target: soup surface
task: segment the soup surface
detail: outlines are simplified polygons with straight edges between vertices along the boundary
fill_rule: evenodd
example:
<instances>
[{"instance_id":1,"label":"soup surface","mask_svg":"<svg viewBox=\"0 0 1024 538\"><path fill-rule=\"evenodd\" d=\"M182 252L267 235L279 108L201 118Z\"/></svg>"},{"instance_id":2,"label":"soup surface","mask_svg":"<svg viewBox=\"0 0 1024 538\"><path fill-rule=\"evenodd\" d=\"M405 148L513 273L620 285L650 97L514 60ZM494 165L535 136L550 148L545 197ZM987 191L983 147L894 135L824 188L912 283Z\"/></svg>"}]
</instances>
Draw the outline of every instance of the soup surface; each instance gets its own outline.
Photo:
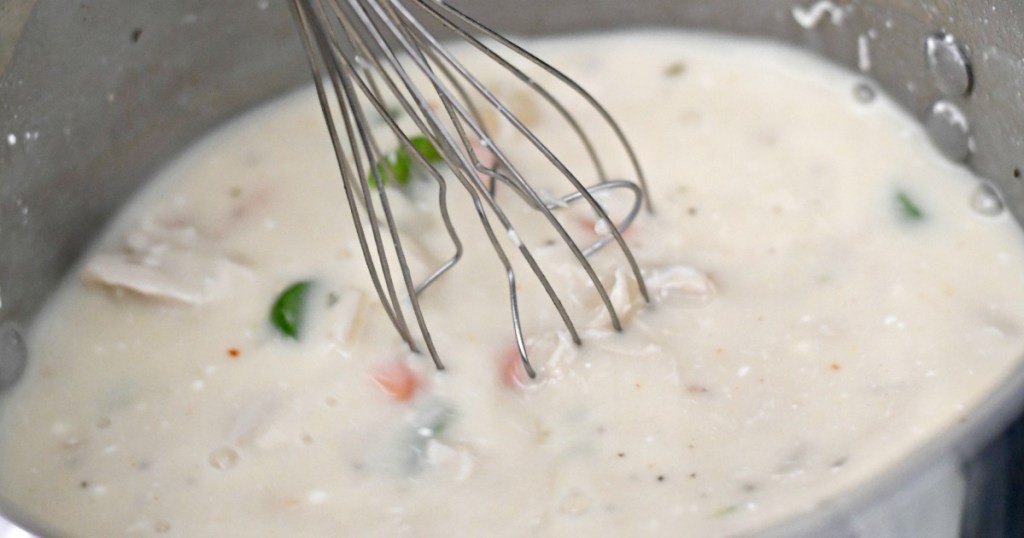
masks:
<instances>
[{"instance_id":1,"label":"soup surface","mask_svg":"<svg viewBox=\"0 0 1024 538\"><path fill-rule=\"evenodd\" d=\"M919 127L882 97L872 98L856 77L776 45L664 33L631 33L534 42L530 47L591 90L622 124L645 166L656 213L643 212L626 235L651 290L652 305L644 306L620 253L611 245L592 257L627 327L616 333L592 286L547 223L500 185L497 196L561 294L583 334L583 346L574 345L539 284L519 265L519 295L536 381L524 376L515 351L505 276L462 189L452 188L450 206L467 251L464 259L421 296L446 371L408 350L383 314L362 259L315 94L307 88L244 116L199 142L166 169L109 230L56 296L30 335L31 370L3 404L0 492L26 512L80 536L713 536L749 531L806 511L883 471L937 434L972 420L971 408L1017 365L1024 346L1024 242L1006 212L979 211L978 181L934 152ZM418 279L452 253L437 214L433 183L414 168L407 186L388 186ZM559 119L522 86L502 82L495 91L569 162L584 156ZM498 123L494 137L536 187L564 194L541 158ZM630 177L628 162L606 130L588 126L614 177ZM583 243L602 232L583 206L573 205L558 213ZM498 75L494 65L466 60L485 81ZM582 103L567 99L567 106L584 116Z\"/></svg>"}]
</instances>

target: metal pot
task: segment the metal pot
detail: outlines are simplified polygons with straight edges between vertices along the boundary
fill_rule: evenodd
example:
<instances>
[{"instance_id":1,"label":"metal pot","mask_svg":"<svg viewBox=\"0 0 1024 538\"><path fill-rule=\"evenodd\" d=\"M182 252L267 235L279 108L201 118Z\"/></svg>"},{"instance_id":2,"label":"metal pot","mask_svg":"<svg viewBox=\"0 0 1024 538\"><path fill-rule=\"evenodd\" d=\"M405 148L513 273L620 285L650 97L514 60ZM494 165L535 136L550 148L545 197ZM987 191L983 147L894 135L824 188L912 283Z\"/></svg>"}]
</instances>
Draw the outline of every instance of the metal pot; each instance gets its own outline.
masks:
<instances>
[{"instance_id":1,"label":"metal pot","mask_svg":"<svg viewBox=\"0 0 1024 538\"><path fill-rule=\"evenodd\" d=\"M31 354L20 337L53 288L107 220L147 177L187 142L228 117L310 79L285 3L266 0L140 0L134 1L0 0L0 392L15 383ZM634 26L686 27L751 35L793 43L860 72L921 120L944 155L968 166L992 185L1019 220L1024 214L1024 5L1017 0L966 1L962 0L582 0L540 1L463 0L456 3L509 33L536 34ZM1024 366L973 413L968 425L934 440L891 471L846 496L826 502L816 512L764 531L764 536L1016 536L1024 532L1024 421L1014 424L1024 407ZM8 517L45 536L45 525L0 508ZM24 536L11 525L0 518L0 536Z\"/></svg>"}]
</instances>

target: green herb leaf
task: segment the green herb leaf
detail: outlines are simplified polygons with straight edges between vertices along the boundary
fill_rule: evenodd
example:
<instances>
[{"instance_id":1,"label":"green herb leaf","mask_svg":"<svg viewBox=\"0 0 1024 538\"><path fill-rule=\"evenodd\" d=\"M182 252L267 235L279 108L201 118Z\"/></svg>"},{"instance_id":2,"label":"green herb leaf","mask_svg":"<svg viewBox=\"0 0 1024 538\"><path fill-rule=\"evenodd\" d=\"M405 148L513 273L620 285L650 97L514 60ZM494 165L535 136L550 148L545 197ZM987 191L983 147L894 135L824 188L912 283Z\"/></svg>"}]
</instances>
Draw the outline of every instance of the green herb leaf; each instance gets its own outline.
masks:
<instances>
[{"instance_id":1,"label":"green herb leaf","mask_svg":"<svg viewBox=\"0 0 1024 538\"><path fill-rule=\"evenodd\" d=\"M395 180L400 186L408 183L411 177L412 161L410 154L403 148L399 148L384 155L376 164L376 171L380 176L381 184L386 186L391 179ZM417 152L429 162L443 162L443 157L431 141L423 135L417 135L410 138L410 142ZM375 175L372 171L367 177L368 184L373 188L377 188L377 181Z\"/></svg>"},{"instance_id":2,"label":"green herb leaf","mask_svg":"<svg viewBox=\"0 0 1024 538\"><path fill-rule=\"evenodd\" d=\"M377 162L376 167L377 172L380 176L381 184L386 186L390 180L394 180L400 185L404 185L409 181L410 175L410 159L408 154L402 149L397 149L386 154ZM377 184L375 174L370 173L366 179L371 187L376 188Z\"/></svg>"},{"instance_id":3,"label":"green herb leaf","mask_svg":"<svg viewBox=\"0 0 1024 538\"><path fill-rule=\"evenodd\" d=\"M432 397L420 403L409 420L406 433L402 440L405 445L404 456L404 466L407 472L414 473L419 472L423 467L427 448L430 440L441 438L446 430L456 418L455 410L446 402Z\"/></svg>"},{"instance_id":4,"label":"green herb leaf","mask_svg":"<svg viewBox=\"0 0 1024 538\"><path fill-rule=\"evenodd\" d=\"M438 162L443 161L443 157L431 141L422 135L418 135L410 138L410 142L423 157L429 162Z\"/></svg>"},{"instance_id":5,"label":"green herb leaf","mask_svg":"<svg viewBox=\"0 0 1024 538\"><path fill-rule=\"evenodd\" d=\"M270 314L270 319L273 325L283 336L297 340L300 335L305 312L305 303L308 292L312 285L311 281L300 281L289 286L278 296L273 305Z\"/></svg>"},{"instance_id":6,"label":"green herb leaf","mask_svg":"<svg viewBox=\"0 0 1024 538\"><path fill-rule=\"evenodd\" d=\"M450 408L446 407L443 411L434 417L432 421L424 426L425 429L421 431L421 433L429 430L430 434L426 437L440 437L445 431L454 419L454 411Z\"/></svg>"},{"instance_id":7,"label":"green herb leaf","mask_svg":"<svg viewBox=\"0 0 1024 538\"><path fill-rule=\"evenodd\" d=\"M722 508L718 510L711 515L712 518L723 518L731 515L737 512L739 507L736 505L730 505Z\"/></svg>"},{"instance_id":8,"label":"green herb leaf","mask_svg":"<svg viewBox=\"0 0 1024 538\"><path fill-rule=\"evenodd\" d=\"M448 403L439 399L432 398L419 405L410 420L412 431L416 437L425 438L439 437L455 417L455 412L452 406Z\"/></svg>"},{"instance_id":9,"label":"green herb leaf","mask_svg":"<svg viewBox=\"0 0 1024 538\"><path fill-rule=\"evenodd\" d=\"M404 109L397 105L395 106L391 106L386 109L387 113L392 119L396 120L401 118L404 114Z\"/></svg>"},{"instance_id":10,"label":"green herb leaf","mask_svg":"<svg viewBox=\"0 0 1024 538\"><path fill-rule=\"evenodd\" d=\"M921 210L909 197L905 192L900 191L897 195L897 199L903 216L906 220L913 221L917 221L922 220L925 216Z\"/></svg>"},{"instance_id":11,"label":"green herb leaf","mask_svg":"<svg viewBox=\"0 0 1024 538\"><path fill-rule=\"evenodd\" d=\"M685 63L678 61L667 66L664 71L665 76L670 78L672 77L676 77L683 74L686 69Z\"/></svg>"}]
</instances>

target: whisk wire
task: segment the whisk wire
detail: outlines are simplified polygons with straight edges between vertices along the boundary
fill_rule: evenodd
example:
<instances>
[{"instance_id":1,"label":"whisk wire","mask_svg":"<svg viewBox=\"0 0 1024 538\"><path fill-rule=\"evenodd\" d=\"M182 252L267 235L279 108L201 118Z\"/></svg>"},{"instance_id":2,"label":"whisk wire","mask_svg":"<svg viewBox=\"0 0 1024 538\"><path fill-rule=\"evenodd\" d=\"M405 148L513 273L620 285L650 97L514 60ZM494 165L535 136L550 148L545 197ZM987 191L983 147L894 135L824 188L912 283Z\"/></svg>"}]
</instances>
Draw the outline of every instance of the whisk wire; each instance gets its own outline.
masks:
<instances>
[{"instance_id":1,"label":"whisk wire","mask_svg":"<svg viewBox=\"0 0 1024 538\"><path fill-rule=\"evenodd\" d=\"M602 222L612 222L605 210L579 181L570 169L511 111L479 80L471 76L467 69L431 35L423 27L403 6L393 1L388 4L394 6L411 27L415 27L428 46L420 49L438 53L507 120L571 183L581 197L587 201ZM594 286L610 318L614 329L622 330L621 322L608 293L590 262L581 249L537 193L500 149L494 146L483 130L470 123L483 144L488 146L505 169L511 174L516 191L545 216L584 269ZM643 280L639 268L615 225L609 227L612 235L616 237L635 270L636 279ZM468 121L468 115L458 102L454 102L461 120ZM494 51L480 44L490 57L499 57ZM450 102L451 97L445 88L436 87ZM525 256L531 256L521 241L518 246ZM385 24L393 25L394 21L386 18ZM432 78L432 82L438 86L438 81ZM514 233L514 229L509 228L509 234ZM407 49L416 48L407 44ZM524 78L529 78L520 72ZM455 124L461 123L456 119Z\"/></svg>"},{"instance_id":2,"label":"whisk wire","mask_svg":"<svg viewBox=\"0 0 1024 538\"><path fill-rule=\"evenodd\" d=\"M321 106L342 177L345 195L364 259L379 299L394 327L414 352L419 350L403 312L411 307L421 338L437 368L444 369L420 304L420 296L463 257L463 246L449 213L447 180L418 149L412 138L390 114L381 84L434 147L452 175L467 192L484 231L505 272L516 347L528 376L535 377L524 334L515 272L501 238L491 221L492 215L547 294L575 343L581 338L559 294L497 200L497 183L505 184L529 207L540 212L585 272L615 330L623 328L611 296L588 257L612 241L616 242L630 267L642 298L650 301L638 263L622 237L649 198L635 153L608 112L570 78L442 0L410 0L433 18L501 66L553 108L574 133L594 167L599 182L586 188L573 172L531 129L432 35L400 0L292 0L291 7L300 28ZM378 114L405 154L438 184L437 206L455 253L415 283L387 187L404 181L392 167L382 165L389 154L382 151L366 112ZM597 111L625 149L639 183L609 178L590 137L566 106L538 82L470 32L479 33L534 64L564 84ZM509 156L496 145L469 90L495 112L574 188L560 199L542 195L526 179ZM582 248L553 212L580 199L609 230ZM619 223L614 222L595 195L622 190L634 197L633 205ZM415 68L439 102L433 106L409 71ZM405 291L400 295L392 272L399 273ZM343 124L348 150L334 122ZM324 79L333 87L333 104L326 89Z\"/></svg>"},{"instance_id":3,"label":"whisk wire","mask_svg":"<svg viewBox=\"0 0 1024 538\"><path fill-rule=\"evenodd\" d=\"M445 145L460 162L456 166L452 166L471 193L481 193L507 233L509 237L518 237L514 227L501 208L475 175L471 174L467 182L463 172L467 169L483 170L478 158L473 151L454 151L458 146L450 137L427 107L423 109L424 114L433 118L433 125L429 128L440 133L439 139L444 141ZM501 244L490 225L485 213L479 212L483 224L486 229L491 242L505 268L510 290L510 302L517 343L526 358L525 343L522 334L521 323L514 272ZM520 240L514 242L548 294L574 341L580 342L579 334L557 293L527 247ZM456 113L452 108L460 104L439 81L425 57L415 55L420 49L408 51L420 64L423 70L436 86L443 105L451 118L466 117L468 111L461 109ZM408 90L422 103L426 102L417 87L401 69L396 71ZM463 122L452 119L463 149L470 146ZM399 61L391 49L383 52L388 61L396 63ZM374 21L364 21L371 32L379 29ZM533 373L527 357L523 362L528 372ZM474 162L471 166L466 160L467 155ZM366 13L357 9L357 15L362 16ZM384 19L387 24L390 19Z\"/></svg>"},{"instance_id":4,"label":"whisk wire","mask_svg":"<svg viewBox=\"0 0 1024 538\"><path fill-rule=\"evenodd\" d=\"M374 287L381 304L390 320L403 339L415 350L416 346L398 310L389 299L392 293L386 293L379 277L360 216L359 208L354 191L349 160L344 152L338 131L333 120L333 115L324 83L323 71L327 71L327 76L335 91L341 113L347 127L348 123L344 97L340 89L340 70L331 70L325 65L321 70L321 60L325 64L330 61L337 61L330 55L325 57L318 55L315 51L329 50L322 30L311 17L312 8L302 0L294 0L291 5L294 17L298 22L310 67L313 74L315 88L326 123L343 183L346 199L353 222L357 238ZM374 232L374 243L380 253L382 244ZM388 284L388 289L393 288Z\"/></svg>"},{"instance_id":5,"label":"whisk wire","mask_svg":"<svg viewBox=\"0 0 1024 538\"><path fill-rule=\"evenodd\" d=\"M370 135L371 130L357 96L353 101L359 124L358 134L363 141L380 203L406 290L406 294L425 345L436 366L440 369L444 367L434 344L422 310L418 291L424 289L456 262L461 255L461 244L448 215L445 199L446 189L443 179L432 169L415 148L410 138L401 131L387 113L385 104L372 93L373 84L370 76L360 76L360 71L352 70L352 78L360 88L378 114L390 125L411 158L420 160L425 169L430 169L441 186L439 193L439 203L446 228L456 246L456 253L453 258L439 267L419 285L414 284L408 261L390 202L382 173L394 175L389 168L371 165L382 158L383 153ZM350 43L365 53L368 49L360 34L346 18L336 11L338 19ZM370 188L367 182L359 182L364 195L371 223L377 221L370 196ZM365 54L361 58L381 67L375 55ZM355 5L357 16L366 17L360 6ZM399 178L391 176L391 181L397 184ZM339 55L338 47L334 47L333 54ZM382 262L382 270L386 271L386 261ZM387 256L381 251L380 255L384 261ZM363 26L373 32L373 26ZM353 63L345 59L351 69ZM397 306L397 298L393 298ZM401 311L400 305L396 308Z\"/></svg>"},{"instance_id":6,"label":"whisk wire","mask_svg":"<svg viewBox=\"0 0 1024 538\"><path fill-rule=\"evenodd\" d=\"M474 29L499 43L556 78L588 103L611 129L625 151L627 155L642 193L642 198L649 212L654 212L653 204L650 198L645 176L636 153L621 127L601 103L575 81L537 56L443 0L414 0L444 25L499 62L540 93L559 110L571 125L576 126L576 122L550 94L519 70L515 68L473 36L444 17L441 10L456 17ZM639 291L645 302L650 303L650 297L638 263L619 232L618 227L613 225L610 231L625 256L638 285ZM576 130L587 149L602 181L606 180L600 161L587 136L578 129ZM575 185L584 198L590 198L588 190ZM601 244L594 251L605 245Z\"/></svg>"},{"instance_id":7,"label":"whisk wire","mask_svg":"<svg viewBox=\"0 0 1024 538\"><path fill-rule=\"evenodd\" d=\"M529 360L523 331L514 270L485 214L481 211L480 215L490 241L505 269L509 290L511 316L516 344L526 372L531 378L536 375ZM461 103L451 95L432 70L431 65L420 52L426 50L430 54L430 49L418 49L414 47L407 53L415 59L434 85L458 136L462 148L469 148L470 144L462 122L457 117L467 118L467 111L460 108L457 114L455 110ZM518 238L512 241L518 247L526 261L546 291L572 338L577 343L581 342L578 332L560 298L528 248ZM463 182L472 191L469 184L474 184L477 192L483 196L510 238L518 237L514 227L489 190L484 189L478 177L469 173L469 180ZM453 152L461 162L455 168L465 180L464 170L485 171L474 151ZM456 147L445 130L435 124L434 128L441 133L446 145L451 148ZM420 94L415 85L399 70L400 75L411 93ZM383 19L396 33L401 32L390 23L391 19ZM403 32L403 43L408 46L410 36ZM398 61L390 50L387 54L390 61ZM483 130L478 129L478 137L485 134ZM467 155L472 162L472 167L465 160ZM428 107L424 112L431 112Z\"/></svg>"},{"instance_id":8,"label":"whisk wire","mask_svg":"<svg viewBox=\"0 0 1024 538\"><path fill-rule=\"evenodd\" d=\"M434 15L439 22L474 44L480 41L447 19L442 12L452 15L472 28L524 58L556 78L585 100L601 117L604 122L610 127L627 155L642 192L647 211L654 212L654 207L650 197L645 175L637 155L621 127L604 106L589 92L570 77L532 53L460 10L443 0L414 0L423 8Z\"/></svg>"}]
</instances>

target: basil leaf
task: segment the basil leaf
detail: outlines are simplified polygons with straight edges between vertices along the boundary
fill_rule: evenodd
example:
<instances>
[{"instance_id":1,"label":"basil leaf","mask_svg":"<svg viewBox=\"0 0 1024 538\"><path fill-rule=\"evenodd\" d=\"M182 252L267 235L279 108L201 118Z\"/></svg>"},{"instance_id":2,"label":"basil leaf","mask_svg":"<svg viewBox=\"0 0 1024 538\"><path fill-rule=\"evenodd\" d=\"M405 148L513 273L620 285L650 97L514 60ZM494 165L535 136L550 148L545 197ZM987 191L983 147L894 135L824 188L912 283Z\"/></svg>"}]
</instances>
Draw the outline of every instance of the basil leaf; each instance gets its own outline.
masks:
<instances>
[{"instance_id":1,"label":"basil leaf","mask_svg":"<svg viewBox=\"0 0 1024 538\"><path fill-rule=\"evenodd\" d=\"M308 292L312 285L311 281L301 281L292 284L281 292L273 304L270 314L270 319L274 327L285 337L298 340L302 329L302 325L305 315L305 305Z\"/></svg>"},{"instance_id":2,"label":"basil leaf","mask_svg":"<svg viewBox=\"0 0 1024 538\"><path fill-rule=\"evenodd\" d=\"M897 193L897 200L901 210L902 215L906 220L913 221L918 221L924 219L925 216L921 209L913 202L905 192L901 191Z\"/></svg>"},{"instance_id":3,"label":"basil leaf","mask_svg":"<svg viewBox=\"0 0 1024 538\"><path fill-rule=\"evenodd\" d=\"M386 154L376 163L376 170L380 177L381 183L385 187L391 179L395 180L399 185L404 185L409 181L410 175L410 157L403 149L397 149ZM377 184L375 174L371 172L367 177L367 181L372 188L376 188Z\"/></svg>"},{"instance_id":4,"label":"basil leaf","mask_svg":"<svg viewBox=\"0 0 1024 538\"><path fill-rule=\"evenodd\" d=\"M428 162L438 162L443 161L443 158L433 143L427 138L421 135L410 137L410 141L413 146Z\"/></svg>"}]
</instances>

